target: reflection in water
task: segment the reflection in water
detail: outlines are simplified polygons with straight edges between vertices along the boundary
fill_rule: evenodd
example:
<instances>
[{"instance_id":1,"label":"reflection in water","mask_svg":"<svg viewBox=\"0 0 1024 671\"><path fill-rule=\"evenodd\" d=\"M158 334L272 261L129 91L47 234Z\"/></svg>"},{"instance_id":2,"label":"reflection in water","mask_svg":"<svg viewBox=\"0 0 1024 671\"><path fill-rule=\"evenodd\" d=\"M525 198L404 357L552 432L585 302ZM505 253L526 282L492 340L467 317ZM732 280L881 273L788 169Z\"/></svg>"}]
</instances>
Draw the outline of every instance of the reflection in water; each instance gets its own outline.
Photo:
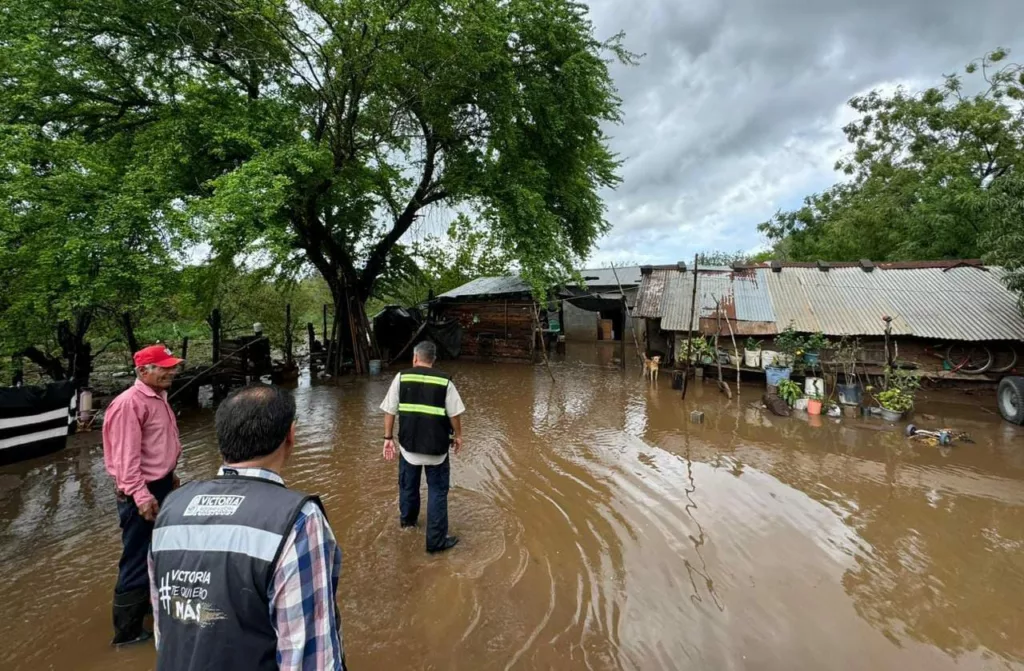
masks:
<instances>
[{"instance_id":1,"label":"reflection in water","mask_svg":"<svg viewBox=\"0 0 1024 671\"><path fill-rule=\"evenodd\" d=\"M561 669L1024 668L1024 446L1021 431L939 397L925 402L940 424L968 431L976 442L944 454L876 422L769 418L753 407L761 391L751 386L729 402L711 385L694 385L684 404L665 378L654 388L634 370L615 369L616 348L599 347L554 365L555 384L539 366L449 365L467 402L466 451L452 461L451 528L465 539L456 552L439 558L422 553L422 536L397 529L395 467L379 460L380 417L376 409L391 378L345 379L336 386L302 386L296 393L301 448L285 476L293 486L321 494L345 554L340 600L353 669ZM12 615L1 622L6 669L152 669L152 650L109 650L109 595L119 548L113 494L94 433L57 455L0 470L0 558L6 571L0 594ZM183 479L208 477L217 466L210 410L182 416ZM705 424L689 424L688 411L705 410Z\"/></svg>"}]
</instances>

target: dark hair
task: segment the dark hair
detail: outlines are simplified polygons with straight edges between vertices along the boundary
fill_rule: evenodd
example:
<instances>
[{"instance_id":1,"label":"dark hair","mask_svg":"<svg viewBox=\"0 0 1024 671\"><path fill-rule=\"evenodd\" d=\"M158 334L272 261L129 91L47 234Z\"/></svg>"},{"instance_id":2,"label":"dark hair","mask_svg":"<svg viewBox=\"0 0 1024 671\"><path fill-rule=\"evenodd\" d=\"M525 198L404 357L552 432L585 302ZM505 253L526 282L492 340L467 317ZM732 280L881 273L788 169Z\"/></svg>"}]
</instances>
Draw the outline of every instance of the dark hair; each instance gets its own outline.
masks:
<instances>
[{"instance_id":1,"label":"dark hair","mask_svg":"<svg viewBox=\"0 0 1024 671\"><path fill-rule=\"evenodd\" d=\"M294 400L288 392L278 387L261 383L254 383L235 391L221 404L216 413L215 424L220 451L226 464L245 462L271 454L279 448L286 438L295 417L296 409Z\"/></svg>"}]
</instances>

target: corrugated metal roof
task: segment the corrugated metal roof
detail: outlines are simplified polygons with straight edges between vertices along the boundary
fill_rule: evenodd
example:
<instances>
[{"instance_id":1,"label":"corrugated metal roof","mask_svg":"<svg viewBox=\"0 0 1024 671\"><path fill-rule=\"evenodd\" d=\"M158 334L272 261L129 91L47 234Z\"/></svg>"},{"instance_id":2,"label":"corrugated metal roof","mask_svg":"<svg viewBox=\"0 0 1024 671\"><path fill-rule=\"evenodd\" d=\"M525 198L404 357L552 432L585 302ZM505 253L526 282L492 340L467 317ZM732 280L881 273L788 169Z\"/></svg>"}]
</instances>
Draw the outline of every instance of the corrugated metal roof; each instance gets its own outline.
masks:
<instances>
[{"instance_id":1,"label":"corrugated metal roof","mask_svg":"<svg viewBox=\"0 0 1024 671\"><path fill-rule=\"evenodd\" d=\"M629 267L604 268L596 269L586 269L579 271L583 277L588 287L617 287L616 274L618 275L618 280L624 288L631 286L638 286L641 282L641 271L639 265Z\"/></svg>"},{"instance_id":2,"label":"corrugated metal roof","mask_svg":"<svg viewBox=\"0 0 1024 671\"><path fill-rule=\"evenodd\" d=\"M637 296L634 312L634 317L658 319L662 317L662 303L667 277L671 271L665 270L654 270L643 276Z\"/></svg>"},{"instance_id":3,"label":"corrugated metal roof","mask_svg":"<svg viewBox=\"0 0 1024 671\"><path fill-rule=\"evenodd\" d=\"M733 273L732 278L732 286L736 307L736 319L744 321L777 322L776 314L768 287L765 281L754 272Z\"/></svg>"},{"instance_id":4,"label":"corrugated metal roof","mask_svg":"<svg viewBox=\"0 0 1024 671\"><path fill-rule=\"evenodd\" d=\"M507 277L484 277L473 280L459 287L438 296L439 299L450 299L477 296L488 296L510 294L531 293L531 287L517 277L509 276Z\"/></svg>"},{"instance_id":5,"label":"corrugated metal roof","mask_svg":"<svg viewBox=\"0 0 1024 671\"><path fill-rule=\"evenodd\" d=\"M772 298L780 330L791 322L798 331L809 332L820 331L831 336L854 335L882 335L884 328L883 315L891 316L893 334L952 340L972 341L1000 339L1024 340L1024 322L1014 296L1001 282L1002 272L998 267L986 269L967 267L892 269L877 268L869 273L855 267L833 268L826 273L814 268L787 267L778 273L758 268L758 276L764 278Z\"/></svg>"},{"instance_id":6,"label":"corrugated metal roof","mask_svg":"<svg viewBox=\"0 0 1024 671\"><path fill-rule=\"evenodd\" d=\"M701 317L712 317L719 302L725 314L731 319L743 321L775 322L775 314L767 286L752 270L734 272L729 268L702 267L698 274L698 311L694 318L694 323ZM687 330L691 309L691 298L693 294L693 272L684 273L674 269L655 269L645 276L638 293L636 317L662 318L662 328L668 330Z\"/></svg>"}]
</instances>

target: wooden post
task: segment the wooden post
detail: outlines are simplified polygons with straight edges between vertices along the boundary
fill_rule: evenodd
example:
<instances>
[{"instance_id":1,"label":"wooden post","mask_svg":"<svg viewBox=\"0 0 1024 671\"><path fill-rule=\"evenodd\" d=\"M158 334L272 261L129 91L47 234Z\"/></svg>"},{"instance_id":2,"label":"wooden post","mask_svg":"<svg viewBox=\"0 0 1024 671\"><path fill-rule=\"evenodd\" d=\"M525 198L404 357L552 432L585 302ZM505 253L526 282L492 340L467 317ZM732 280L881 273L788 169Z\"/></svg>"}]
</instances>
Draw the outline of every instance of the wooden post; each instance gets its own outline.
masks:
<instances>
[{"instance_id":1,"label":"wooden post","mask_svg":"<svg viewBox=\"0 0 1024 671\"><path fill-rule=\"evenodd\" d=\"M715 336L714 347L718 373L718 384L721 391L726 394L729 400L733 398L728 384L724 382L721 361L718 347L721 330L721 307L720 302L716 300L717 330Z\"/></svg>"},{"instance_id":2,"label":"wooden post","mask_svg":"<svg viewBox=\"0 0 1024 671\"><path fill-rule=\"evenodd\" d=\"M186 335L183 339L181 349L180 358L186 361L188 351L189 339Z\"/></svg>"},{"instance_id":3,"label":"wooden post","mask_svg":"<svg viewBox=\"0 0 1024 671\"><path fill-rule=\"evenodd\" d=\"M626 360L625 351L625 342L626 344L625 335L627 314L626 300L624 296L622 298L622 313L623 313L621 330L623 331L620 335L620 366L624 371L626 367L625 358Z\"/></svg>"},{"instance_id":4,"label":"wooden post","mask_svg":"<svg viewBox=\"0 0 1024 671\"><path fill-rule=\"evenodd\" d=\"M683 379L682 392L681 397L685 399L688 383L691 361L693 324L696 307L696 303L698 272L697 264L699 256L695 254L694 262L693 287L691 303L691 312L688 324L686 358Z\"/></svg>"},{"instance_id":5,"label":"wooden post","mask_svg":"<svg viewBox=\"0 0 1024 671\"><path fill-rule=\"evenodd\" d=\"M219 309L214 309L212 313L210 322L212 331L212 363L217 363L220 361L221 339L221 315Z\"/></svg>"},{"instance_id":6,"label":"wooden post","mask_svg":"<svg viewBox=\"0 0 1024 671\"><path fill-rule=\"evenodd\" d=\"M315 340L315 328L312 322L307 322L307 328L308 350L311 355L313 352L313 347Z\"/></svg>"},{"instance_id":7,"label":"wooden post","mask_svg":"<svg viewBox=\"0 0 1024 671\"><path fill-rule=\"evenodd\" d=\"M635 324L632 317L629 313L624 290L618 277L616 267L612 265L613 274L623 300L624 320L624 330L625 328L625 317L628 316L630 324L630 329L639 361L642 367L644 363L644 356L647 352L641 352L640 346L635 331Z\"/></svg>"},{"instance_id":8,"label":"wooden post","mask_svg":"<svg viewBox=\"0 0 1024 671\"><path fill-rule=\"evenodd\" d=\"M337 318L336 309L332 325L332 330L329 339L326 330L326 304L324 307L324 331L326 356L324 370L332 374L337 374L337 367L331 367L331 356L332 352L335 348L335 335L337 331Z\"/></svg>"},{"instance_id":9,"label":"wooden post","mask_svg":"<svg viewBox=\"0 0 1024 671\"><path fill-rule=\"evenodd\" d=\"M729 330L734 349L734 355L738 360L739 362L736 367L736 380L737 398L740 394L742 360L740 357L740 353L733 329L727 313L726 315L726 324Z\"/></svg>"},{"instance_id":10,"label":"wooden post","mask_svg":"<svg viewBox=\"0 0 1024 671\"><path fill-rule=\"evenodd\" d=\"M289 302L286 306L285 339L285 357L286 363L289 367L293 361L292 350L292 332L291 305Z\"/></svg>"},{"instance_id":11,"label":"wooden post","mask_svg":"<svg viewBox=\"0 0 1024 671\"><path fill-rule=\"evenodd\" d=\"M504 337L507 342L508 339L508 302L506 299L504 302Z\"/></svg>"},{"instance_id":12,"label":"wooden post","mask_svg":"<svg viewBox=\"0 0 1024 671\"><path fill-rule=\"evenodd\" d=\"M553 382L555 381L553 373L551 370L546 350L545 335L540 328L539 313L539 309L535 301L533 304L533 314L532 314L535 331L534 342L539 335L540 339L542 355L547 371Z\"/></svg>"}]
</instances>

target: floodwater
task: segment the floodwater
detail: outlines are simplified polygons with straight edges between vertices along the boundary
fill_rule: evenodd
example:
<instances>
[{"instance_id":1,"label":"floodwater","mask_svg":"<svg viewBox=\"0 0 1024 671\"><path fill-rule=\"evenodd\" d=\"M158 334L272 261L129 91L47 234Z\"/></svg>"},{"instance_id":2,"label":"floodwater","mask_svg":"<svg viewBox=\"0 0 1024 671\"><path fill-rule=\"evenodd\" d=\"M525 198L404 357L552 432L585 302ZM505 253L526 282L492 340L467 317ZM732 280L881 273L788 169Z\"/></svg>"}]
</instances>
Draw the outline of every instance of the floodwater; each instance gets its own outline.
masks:
<instances>
[{"instance_id":1,"label":"floodwater","mask_svg":"<svg viewBox=\"0 0 1024 671\"><path fill-rule=\"evenodd\" d=\"M728 401L710 383L694 386L684 404L663 376L657 388L607 365L614 350L588 348L582 356L554 366L554 385L540 366L464 364L449 365L466 402L465 451L452 462L451 527L464 540L451 554L426 556L421 533L397 528L396 466L380 459L381 416L376 409L391 377L343 380L338 386L301 386L297 391L300 448L285 477L293 487L321 494L345 554L339 596L351 669L527 670L794 669L1024 669L1024 433L993 416L994 399L951 395L924 400L918 411L970 434L975 442L945 450L909 440L883 421L768 416L750 407L761 395L756 385L745 386L738 400ZM114 501L96 433L55 456L0 469L1 669L141 670L154 668L152 647L110 650L109 605L119 548ZM209 476L218 464L210 410L181 416L183 480ZM692 408L707 412L703 425L688 423Z\"/></svg>"}]
</instances>

